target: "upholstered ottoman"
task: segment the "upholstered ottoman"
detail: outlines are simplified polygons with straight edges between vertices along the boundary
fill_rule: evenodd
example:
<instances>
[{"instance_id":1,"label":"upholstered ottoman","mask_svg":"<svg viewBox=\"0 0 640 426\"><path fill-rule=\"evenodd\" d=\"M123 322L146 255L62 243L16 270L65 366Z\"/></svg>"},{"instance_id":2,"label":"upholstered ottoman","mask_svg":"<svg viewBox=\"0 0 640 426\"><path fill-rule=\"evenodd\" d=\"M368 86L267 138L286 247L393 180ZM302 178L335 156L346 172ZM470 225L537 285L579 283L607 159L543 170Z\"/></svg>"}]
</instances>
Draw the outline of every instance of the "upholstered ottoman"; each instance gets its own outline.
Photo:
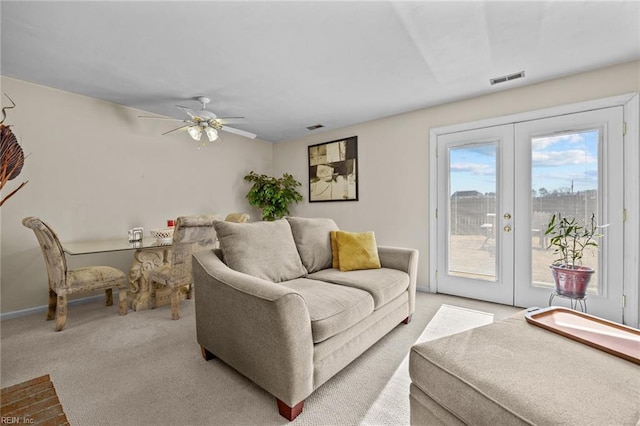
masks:
<instances>
[{"instance_id":1,"label":"upholstered ottoman","mask_svg":"<svg viewBox=\"0 0 640 426\"><path fill-rule=\"evenodd\" d=\"M633 363L527 323L522 312L508 319L462 333L415 345L410 352L410 374L412 382L410 389L411 425L465 424L474 425L514 425L525 424L548 425L638 425L640 421L640 366Z\"/></svg>"}]
</instances>

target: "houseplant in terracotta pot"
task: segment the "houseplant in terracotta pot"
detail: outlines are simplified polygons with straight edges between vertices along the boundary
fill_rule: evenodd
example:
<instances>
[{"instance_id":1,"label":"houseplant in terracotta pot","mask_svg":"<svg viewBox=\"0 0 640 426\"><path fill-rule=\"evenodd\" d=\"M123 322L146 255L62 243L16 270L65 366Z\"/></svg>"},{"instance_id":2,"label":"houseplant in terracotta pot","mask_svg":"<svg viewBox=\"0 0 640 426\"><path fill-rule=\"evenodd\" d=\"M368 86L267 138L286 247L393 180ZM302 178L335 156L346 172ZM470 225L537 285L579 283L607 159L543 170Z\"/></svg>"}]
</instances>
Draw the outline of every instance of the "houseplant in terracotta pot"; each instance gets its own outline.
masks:
<instances>
[{"instance_id":1,"label":"houseplant in terracotta pot","mask_svg":"<svg viewBox=\"0 0 640 426\"><path fill-rule=\"evenodd\" d=\"M544 234L549 238L548 248L554 248L553 254L558 256L550 266L555 283L557 294L574 298L584 298L591 278L595 271L592 267L582 266L582 260L586 249L590 247L598 248L597 239L603 236L597 232L600 227L596 222L595 214L593 213L588 221L581 221L575 218L566 218L557 213L551 217Z\"/></svg>"}]
</instances>

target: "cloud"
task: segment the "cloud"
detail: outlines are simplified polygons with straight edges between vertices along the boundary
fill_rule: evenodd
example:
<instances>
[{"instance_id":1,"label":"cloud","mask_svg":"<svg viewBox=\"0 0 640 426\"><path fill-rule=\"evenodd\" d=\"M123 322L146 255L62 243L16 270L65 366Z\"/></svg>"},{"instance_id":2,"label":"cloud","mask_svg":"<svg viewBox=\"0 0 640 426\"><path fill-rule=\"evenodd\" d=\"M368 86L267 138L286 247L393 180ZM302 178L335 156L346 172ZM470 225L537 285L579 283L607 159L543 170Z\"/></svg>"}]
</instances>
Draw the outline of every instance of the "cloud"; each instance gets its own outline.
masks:
<instances>
[{"instance_id":1,"label":"cloud","mask_svg":"<svg viewBox=\"0 0 640 426\"><path fill-rule=\"evenodd\" d=\"M598 176L598 170L596 169L592 169L588 170L585 170L584 174L586 179L591 180L596 180L597 182Z\"/></svg>"},{"instance_id":2,"label":"cloud","mask_svg":"<svg viewBox=\"0 0 640 426\"><path fill-rule=\"evenodd\" d=\"M597 183L597 171L593 170L588 170L583 172L573 172L559 173L555 172L545 173L536 174L533 178L534 181L543 180L552 180L566 182L570 182L572 181L578 183L578 182L589 183Z\"/></svg>"},{"instance_id":3,"label":"cloud","mask_svg":"<svg viewBox=\"0 0 640 426\"><path fill-rule=\"evenodd\" d=\"M582 150L566 150L564 151L532 151L532 162L534 167L547 167L570 166L590 164L597 164L597 158L590 154Z\"/></svg>"},{"instance_id":4,"label":"cloud","mask_svg":"<svg viewBox=\"0 0 640 426\"><path fill-rule=\"evenodd\" d=\"M569 134L556 136L537 138L532 138L532 149L535 151L544 149L552 145L563 142L573 144L585 142L584 133L573 133Z\"/></svg>"},{"instance_id":5,"label":"cloud","mask_svg":"<svg viewBox=\"0 0 640 426\"><path fill-rule=\"evenodd\" d=\"M491 176L495 176L495 169L489 165L485 164L475 163L454 163L450 165L450 170L452 173L457 172L469 172L476 175L481 175L485 176L489 175Z\"/></svg>"},{"instance_id":6,"label":"cloud","mask_svg":"<svg viewBox=\"0 0 640 426\"><path fill-rule=\"evenodd\" d=\"M485 144L487 145L481 144L483 145L467 146L462 149L470 154L476 154L485 157L495 158L496 154L496 144Z\"/></svg>"}]
</instances>

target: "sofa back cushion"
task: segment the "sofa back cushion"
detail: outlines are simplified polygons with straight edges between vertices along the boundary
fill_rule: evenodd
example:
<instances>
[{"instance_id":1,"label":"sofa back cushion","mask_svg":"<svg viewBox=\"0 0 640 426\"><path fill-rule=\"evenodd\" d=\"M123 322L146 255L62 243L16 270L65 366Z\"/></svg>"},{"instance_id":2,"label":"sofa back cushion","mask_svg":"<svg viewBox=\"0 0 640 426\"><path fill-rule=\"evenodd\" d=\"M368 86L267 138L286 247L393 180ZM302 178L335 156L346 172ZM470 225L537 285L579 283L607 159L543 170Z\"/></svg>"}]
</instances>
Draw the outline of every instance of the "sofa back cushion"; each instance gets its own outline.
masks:
<instances>
[{"instance_id":1,"label":"sofa back cushion","mask_svg":"<svg viewBox=\"0 0 640 426\"><path fill-rule=\"evenodd\" d=\"M281 282L305 276L307 272L302 263L295 244L289 223L285 219L269 222L238 223L219 221L214 224L217 233L224 262L233 270L274 282Z\"/></svg>"},{"instance_id":2,"label":"sofa back cushion","mask_svg":"<svg viewBox=\"0 0 640 426\"><path fill-rule=\"evenodd\" d=\"M303 264L309 273L311 273L332 267L332 251L330 233L339 229L335 222L331 219L323 218L313 218L287 217L299 255Z\"/></svg>"}]
</instances>

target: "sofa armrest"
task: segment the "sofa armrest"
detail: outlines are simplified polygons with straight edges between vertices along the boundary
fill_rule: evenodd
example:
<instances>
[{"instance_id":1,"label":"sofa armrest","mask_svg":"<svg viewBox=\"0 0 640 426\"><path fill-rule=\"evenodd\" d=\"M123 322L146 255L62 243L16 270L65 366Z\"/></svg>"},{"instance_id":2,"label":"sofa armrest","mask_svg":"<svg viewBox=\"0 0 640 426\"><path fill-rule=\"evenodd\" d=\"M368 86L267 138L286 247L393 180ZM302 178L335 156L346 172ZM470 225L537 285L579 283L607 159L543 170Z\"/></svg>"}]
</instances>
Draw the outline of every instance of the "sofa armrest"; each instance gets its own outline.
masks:
<instances>
[{"instance_id":1,"label":"sofa armrest","mask_svg":"<svg viewBox=\"0 0 640 426\"><path fill-rule=\"evenodd\" d=\"M295 291L275 283L232 270L222 262L220 250L204 250L193 255L193 269L195 292L197 342L226 363L287 404L293 406L306 398L313 390L313 345L310 316L305 302L301 295Z\"/></svg>"},{"instance_id":2,"label":"sofa armrest","mask_svg":"<svg viewBox=\"0 0 640 426\"><path fill-rule=\"evenodd\" d=\"M409 275L410 281L408 290L409 294L409 316L415 311L415 299L417 276L419 251L415 249L385 246L378 246L378 253L380 261L382 267L386 268L395 269L405 272Z\"/></svg>"}]
</instances>

